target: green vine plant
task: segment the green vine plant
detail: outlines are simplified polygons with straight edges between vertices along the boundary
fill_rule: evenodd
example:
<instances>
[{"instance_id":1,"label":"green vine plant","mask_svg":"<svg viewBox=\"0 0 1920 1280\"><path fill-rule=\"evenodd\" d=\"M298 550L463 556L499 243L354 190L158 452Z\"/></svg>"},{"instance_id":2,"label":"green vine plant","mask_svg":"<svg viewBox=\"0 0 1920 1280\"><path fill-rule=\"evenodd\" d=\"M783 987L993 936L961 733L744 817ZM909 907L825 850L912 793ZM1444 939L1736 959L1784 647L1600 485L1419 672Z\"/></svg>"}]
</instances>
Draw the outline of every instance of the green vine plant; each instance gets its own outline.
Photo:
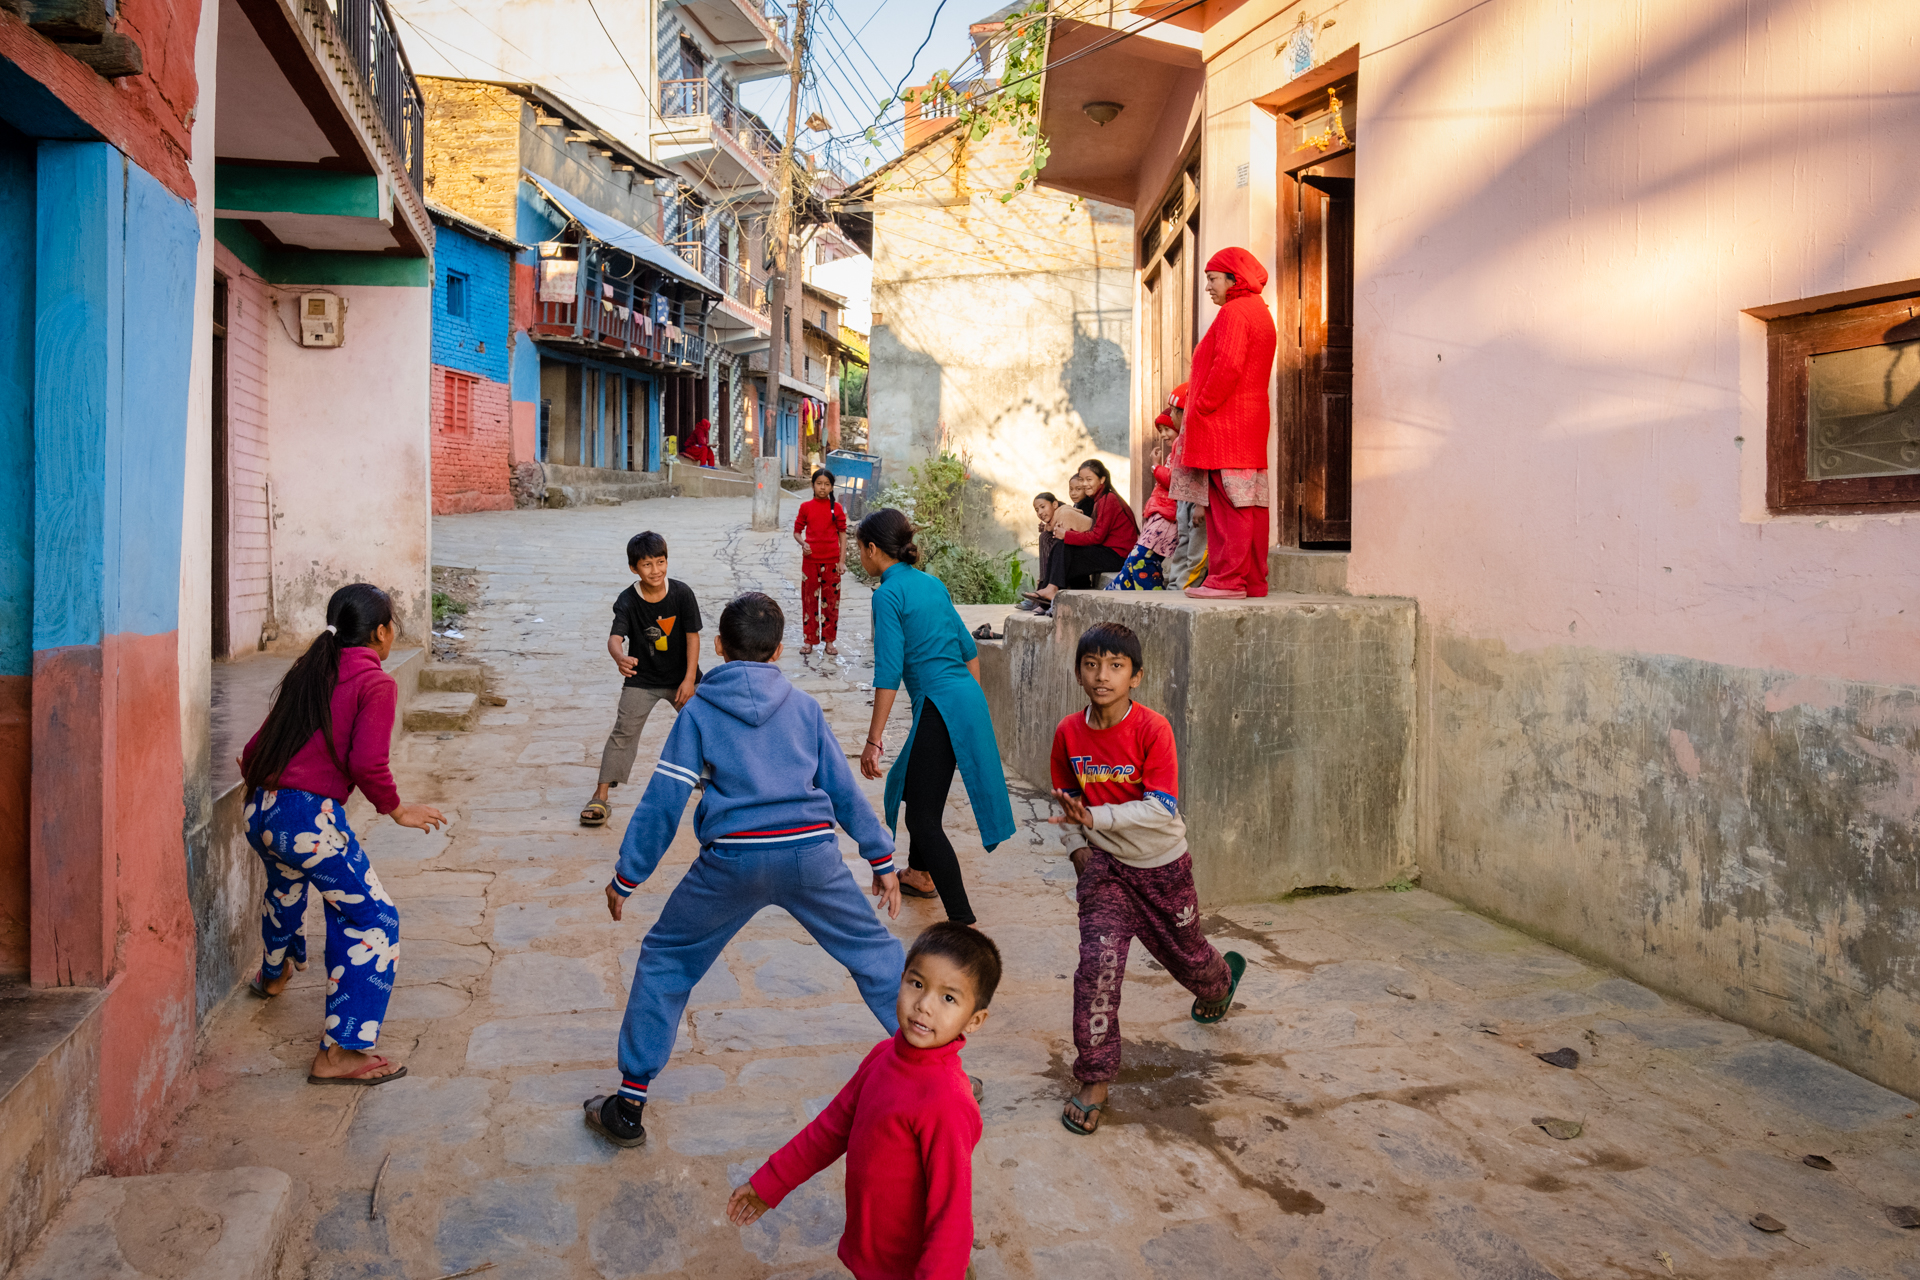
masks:
<instances>
[{"instance_id":1,"label":"green vine plant","mask_svg":"<svg viewBox=\"0 0 1920 1280\"><path fill-rule=\"evenodd\" d=\"M997 45L984 53L980 77L956 80L955 71L937 70L924 85L880 103L875 125L866 131L867 141L878 148L877 125L896 102L918 104L924 117L954 117L963 124L968 142L979 142L997 127L1007 127L1025 148L1025 163L1009 190L997 195L1003 205L1033 186L1051 154L1048 141L1040 127L1040 100L1050 27L1047 17L1049 0L1031 0L1024 7L1007 16ZM997 51L1002 73L995 84L986 83Z\"/></svg>"}]
</instances>

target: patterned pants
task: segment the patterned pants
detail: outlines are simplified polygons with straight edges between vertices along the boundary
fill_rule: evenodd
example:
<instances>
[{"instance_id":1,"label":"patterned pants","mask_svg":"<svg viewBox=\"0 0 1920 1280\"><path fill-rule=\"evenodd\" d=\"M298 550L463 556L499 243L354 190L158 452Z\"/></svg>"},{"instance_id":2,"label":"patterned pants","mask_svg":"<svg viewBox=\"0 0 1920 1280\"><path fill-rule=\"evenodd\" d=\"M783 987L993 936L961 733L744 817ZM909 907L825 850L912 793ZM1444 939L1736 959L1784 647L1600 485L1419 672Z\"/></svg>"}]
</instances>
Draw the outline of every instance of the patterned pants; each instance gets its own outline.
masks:
<instances>
[{"instance_id":1,"label":"patterned pants","mask_svg":"<svg viewBox=\"0 0 1920 1280\"><path fill-rule=\"evenodd\" d=\"M801 592L804 642L808 645L836 642L840 598L842 569L839 561L804 556L802 568Z\"/></svg>"},{"instance_id":2,"label":"patterned pants","mask_svg":"<svg viewBox=\"0 0 1920 1280\"><path fill-rule=\"evenodd\" d=\"M299 790L254 789L244 812L248 840L265 865L268 883L262 910L263 974L268 980L280 976L287 958L305 959L305 940L300 931L310 884L321 892L327 927L326 963L329 982L322 1045L367 1051L376 1043L397 976L398 912L345 821L342 802Z\"/></svg>"},{"instance_id":3,"label":"patterned pants","mask_svg":"<svg viewBox=\"0 0 1920 1280\"><path fill-rule=\"evenodd\" d=\"M1161 556L1154 554L1142 545L1136 544L1127 557L1121 570L1107 586L1106 590L1154 591L1163 588L1164 580Z\"/></svg>"},{"instance_id":4,"label":"patterned pants","mask_svg":"<svg viewBox=\"0 0 1920 1280\"><path fill-rule=\"evenodd\" d=\"M1111 1081L1119 1072L1122 1038L1118 1013L1130 942L1137 937L1151 956L1200 1001L1218 1000L1227 993L1232 977L1223 956L1207 940L1200 927L1190 854L1153 869L1129 866L1101 850L1089 848L1077 889L1081 944L1079 965L1074 978L1074 1032L1078 1055L1072 1072L1083 1083Z\"/></svg>"}]
</instances>

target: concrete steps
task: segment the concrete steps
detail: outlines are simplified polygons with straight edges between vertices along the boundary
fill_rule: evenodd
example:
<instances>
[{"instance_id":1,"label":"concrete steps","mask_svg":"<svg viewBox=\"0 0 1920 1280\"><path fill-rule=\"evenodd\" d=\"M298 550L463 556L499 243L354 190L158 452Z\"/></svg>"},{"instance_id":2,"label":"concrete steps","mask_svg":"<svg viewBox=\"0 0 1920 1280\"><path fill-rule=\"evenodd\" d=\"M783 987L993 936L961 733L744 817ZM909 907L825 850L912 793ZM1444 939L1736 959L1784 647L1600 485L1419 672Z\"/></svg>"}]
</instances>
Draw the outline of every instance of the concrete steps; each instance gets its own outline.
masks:
<instances>
[{"instance_id":1,"label":"concrete steps","mask_svg":"<svg viewBox=\"0 0 1920 1280\"><path fill-rule=\"evenodd\" d=\"M292 1219L292 1181L285 1172L261 1166L212 1172L120 1178L92 1177L75 1184L66 1204L9 1276L9 1280L271 1280L279 1267Z\"/></svg>"},{"instance_id":2,"label":"concrete steps","mask_svg":"<svg viewBox=\"0 0 1920 1280\"><path fill-rule=\"evenodd\" d=\"M483 668L479 664L432 663L422 669L418 678L418 689L423 692L458 692L483 693L486 686Z\"/></svg>"},{"instance_id":3,"label":"concrete steps","mask_svg":"<svg viewBox=\"0 0 1920 1280\"><path fill-rule=\"evenodd\" d=\"M485 677L483 668L477 664L433 663L423 667L419 673L416 693L407 706L403 719L404 728L411 732L462 732L471 728L484 704Z\"/></svg>"}]
</instances>

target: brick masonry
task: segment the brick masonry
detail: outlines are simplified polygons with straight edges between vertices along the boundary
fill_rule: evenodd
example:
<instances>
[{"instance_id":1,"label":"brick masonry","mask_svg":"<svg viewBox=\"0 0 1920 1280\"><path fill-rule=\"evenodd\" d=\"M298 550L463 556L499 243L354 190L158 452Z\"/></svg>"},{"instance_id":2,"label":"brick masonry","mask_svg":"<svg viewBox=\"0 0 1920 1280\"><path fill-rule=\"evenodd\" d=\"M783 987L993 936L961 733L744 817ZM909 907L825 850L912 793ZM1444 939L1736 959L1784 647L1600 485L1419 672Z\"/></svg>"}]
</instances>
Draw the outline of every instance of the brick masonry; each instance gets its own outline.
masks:
<instances>
[{"instance_id":1,"label":"brick masonry","mask_svg":"<svg viewBox=\"0 0 1920 1280\"><path fill-rule=\"evenodd\" d=\"M420 80L426 113L425 146L425 185L428 198L509 237L516 235L523 100L509 89L476 83L425 77Z\"/></svg>"},{"instance_id":2,"label":"brick masonry","mask_svg":"<svg viewBox=\"0 0 1920 1280\"><path fill-rule=\"evenodd\" d=\"M463 431L449 424L445 403L448 373L461 373L437 362L432 367L432 444L433 510L435 515L513 509L514 501L510 490L509 433L510 411L509 389L505 383L477 377L472 384L469 426Z\"/></svg>"},{"instance_id":3,"label":"brick masonry","mask_svg":"<svg viewBox=\"0 0 1920 1280\"><path fill-rule=\"evenodd\" d=\"M508 251L442 224L436 230L432 362L503 383L509 380L509 345L510 332L512 263ZM456 274L465 280L464 315L449 314L449 278Z\"/></svg>"}]
</instances>

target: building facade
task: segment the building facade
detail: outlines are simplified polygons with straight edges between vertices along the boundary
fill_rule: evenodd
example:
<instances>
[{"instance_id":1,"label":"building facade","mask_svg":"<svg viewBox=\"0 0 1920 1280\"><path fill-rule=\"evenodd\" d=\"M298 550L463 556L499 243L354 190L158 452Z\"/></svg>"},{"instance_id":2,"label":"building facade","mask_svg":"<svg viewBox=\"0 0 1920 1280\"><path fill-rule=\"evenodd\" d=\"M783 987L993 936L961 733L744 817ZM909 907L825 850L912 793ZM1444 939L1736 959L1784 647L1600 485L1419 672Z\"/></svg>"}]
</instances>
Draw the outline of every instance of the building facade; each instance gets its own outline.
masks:
<instances>
[{"instance_id":1,"label":"building facade","mask_svg":"<svg viewBox=\"0 0 1920 1280\"><path fill-rule=\"evenodd\" d=\"M1132 452L1212 315L1197 274L1213 251L1243 245L1264 262L1280 337L1272 453L1276 563L1316 547L1339 555L1351 591L1418 601L1416 859L1426 885L1715 1012L1781 1036L1911 1095L1920 1090L1915 728L1920 666L1907 617L1920 486L1913 351L1920 213L1913 187L1895 182L1920 111L1920 12L1907 5L1689 0L1629 15L1599 0L1562 5L1550 23L1515 5L1249 2L1136 11L1166 22L1114 44L1104 6L1056 22L1042 124L1053 146L1043 183L1134 209L1137 329ZM1120 109L1102 126L1081 107L1099 100Z\"/></svg>"},{"instance_id":2,"label":"building facade","mask_svg":"<svg viewBox=\"0 0 1920 1280\"><path fill-rule=\"evenodd\" d=\"M293 9L267 0L123 0L115 6L0 6L0 446L5 448L0 604L0 977L7 981L0 1111L12 1195L0 1215L0 1270L9 1265L79 1176L144 1171L191 1090L195 1033L258 952L259 862L238 836L235 721L257 717L266 696L235 711L236 674L276 670L320 630L327 594L346 581L373 581L392 593L404 636L429 628L428 327L433 233L419 192L419 95L393 33L365 0Z\"/></svg>"},{"instance_id":3,"label":"building facade","mask_svg":"<svg viewBox=\"0 0 1920 1280\"><path fill-rule=\"evenodd\" d=\"M527 247L449 210L431 204L428 209L437 229L431 380L433 439L433 510L435 514L510 509L514 506L511 391L509 381L514 342L514 255Z\"/></svg>"}]
</instances>

